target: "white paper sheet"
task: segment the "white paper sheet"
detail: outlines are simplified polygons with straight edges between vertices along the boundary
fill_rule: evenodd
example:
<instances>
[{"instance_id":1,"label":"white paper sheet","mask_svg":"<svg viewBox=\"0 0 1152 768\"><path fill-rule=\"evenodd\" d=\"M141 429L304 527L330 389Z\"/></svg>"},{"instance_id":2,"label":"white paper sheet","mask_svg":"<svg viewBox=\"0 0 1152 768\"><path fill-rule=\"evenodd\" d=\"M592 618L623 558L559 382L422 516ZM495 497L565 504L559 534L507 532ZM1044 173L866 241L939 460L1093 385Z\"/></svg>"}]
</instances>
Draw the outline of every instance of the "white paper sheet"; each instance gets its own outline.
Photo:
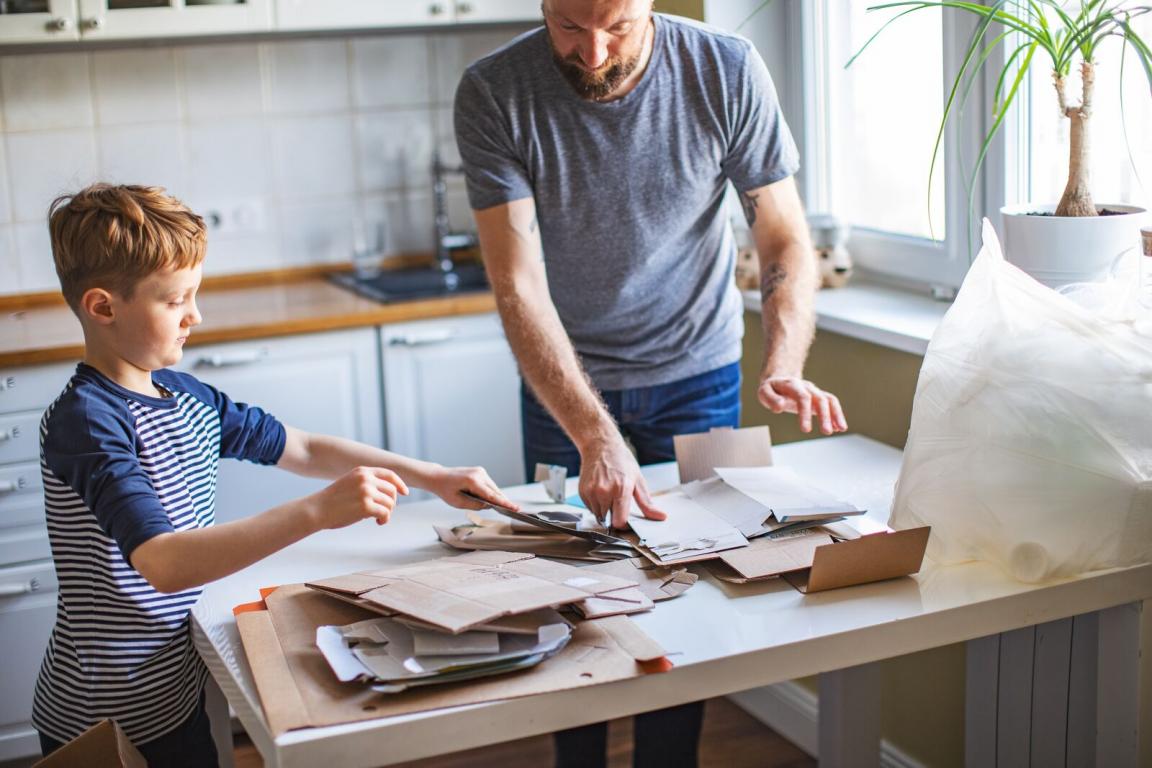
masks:
<instances>
[{"instance_id":1,"label":"white paper sheet","mask_svg":"<svg viewBox=\"0 0 1152 768\"><path fill-rule=\"evenodd\" d=\"M689 549L658 557L663 562L670 562L747 545L747 540L736 528L696 502L682 491L673 490L653 498L657 507L669 514L665 521L655 521L636 516L629 518L630 525L640 538L643 545L653 547L665 544L692 545L704 540L712 539L716 542L710 546Z\"/></svg>"},{"instance_id":2,"label":"white paper sheet","mask_svg":"<svg viewBox=\"0 0 1152 768\"><path fill-rule=\"evenodd\" d=\"M863 510L838 499L830 493L807 482L790 469L781 467L758 467L748 468L739 467L735 468L716 468L716 472L726 483L765 507L771 509L777 522L862 514Z\"/></svg>"}]
</instances>

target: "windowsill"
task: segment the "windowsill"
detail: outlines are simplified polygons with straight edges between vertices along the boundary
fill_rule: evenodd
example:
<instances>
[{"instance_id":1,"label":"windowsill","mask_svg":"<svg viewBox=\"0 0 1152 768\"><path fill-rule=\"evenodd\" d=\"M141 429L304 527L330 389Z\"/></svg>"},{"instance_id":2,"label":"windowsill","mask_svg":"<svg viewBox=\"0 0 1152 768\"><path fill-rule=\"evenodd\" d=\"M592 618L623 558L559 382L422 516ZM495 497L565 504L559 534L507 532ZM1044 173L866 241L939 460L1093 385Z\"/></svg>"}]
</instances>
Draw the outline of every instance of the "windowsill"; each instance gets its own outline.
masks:
<instances>
[{"instance_id":1,"label":"windowsill","mask_svg":"<svg viewBox=\"0 0 1152 768\"><path fill-rule=\"evenodd\" d=\"M855 280L844 288L820 290L815 305L818 329L853 338L916 355L924 355L929 341L942 317L950 306L949 302L935 300L928 296L907 290L864 280ZM743 291L745 309L752 312L761 312L759 293L755 291Z\"/></svg>"}]
</instances>

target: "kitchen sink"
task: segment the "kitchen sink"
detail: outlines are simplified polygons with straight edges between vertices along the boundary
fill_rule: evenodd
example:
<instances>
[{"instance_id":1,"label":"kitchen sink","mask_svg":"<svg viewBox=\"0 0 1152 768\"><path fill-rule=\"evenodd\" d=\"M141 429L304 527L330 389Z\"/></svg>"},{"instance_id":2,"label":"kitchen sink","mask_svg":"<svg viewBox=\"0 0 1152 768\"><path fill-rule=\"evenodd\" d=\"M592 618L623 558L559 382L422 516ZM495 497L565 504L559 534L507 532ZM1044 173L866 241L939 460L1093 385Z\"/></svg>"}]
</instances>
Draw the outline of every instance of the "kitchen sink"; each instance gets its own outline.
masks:
<instances>
[{"instance_id":1,"label":"kitchen sink","mask_svg":"<svg viewBox=\"0 0 1152 768\"><path fill-rule=\"evenodd\" d=\"M456 265L452 272L446 273L432 267L409 268L381 271L373 277L359 277L353 272L337 273L330 276L332 282L347 288L362 296L382 302L391 302L425 298L443 297L450 295L483 291L488 289L488 282L482 265L477 263L464 263Z\"/></svg>"}]
</instances>

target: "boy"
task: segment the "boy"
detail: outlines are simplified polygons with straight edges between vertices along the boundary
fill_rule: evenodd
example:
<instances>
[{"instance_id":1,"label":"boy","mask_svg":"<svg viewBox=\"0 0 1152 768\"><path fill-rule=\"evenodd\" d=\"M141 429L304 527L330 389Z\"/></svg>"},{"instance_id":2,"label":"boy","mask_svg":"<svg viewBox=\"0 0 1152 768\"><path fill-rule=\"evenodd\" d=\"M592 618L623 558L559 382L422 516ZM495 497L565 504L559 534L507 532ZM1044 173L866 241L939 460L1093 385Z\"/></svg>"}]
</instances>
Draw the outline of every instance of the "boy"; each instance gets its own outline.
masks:
<instances>
[{"instance_id":1,"label":"boy","mask_svg":"<svg viewBox=\"0 0 1152 768\"><path fill-rule=\"evenodd\" d=\"M57 618L36 687L33 720L46 755L104 717L115 719L153 766L209 766L218 764L202 697L207 670L191 644L189 613L205 584L237 571L317 531L347 526L365 517L386 523L399 495L408 494L408 484L427 489L458 508L480 508L460 494L463 489L504 504L509 503L482 468L445 468L347 440L306 433L284 425L257 407L238 403L188 374L165 370L182 359L182 346L201 319L196 303L206 238L203 220L158 187L96 185L53 201L49 215L52 251L63 294L82 324L86 351L75 375L41 422L41 457L48 527L59 583ZM275 465L298 474L337 479L322 491L239 521L213 526L215 478L221 456Z\"/></svg>"}]
</instances>

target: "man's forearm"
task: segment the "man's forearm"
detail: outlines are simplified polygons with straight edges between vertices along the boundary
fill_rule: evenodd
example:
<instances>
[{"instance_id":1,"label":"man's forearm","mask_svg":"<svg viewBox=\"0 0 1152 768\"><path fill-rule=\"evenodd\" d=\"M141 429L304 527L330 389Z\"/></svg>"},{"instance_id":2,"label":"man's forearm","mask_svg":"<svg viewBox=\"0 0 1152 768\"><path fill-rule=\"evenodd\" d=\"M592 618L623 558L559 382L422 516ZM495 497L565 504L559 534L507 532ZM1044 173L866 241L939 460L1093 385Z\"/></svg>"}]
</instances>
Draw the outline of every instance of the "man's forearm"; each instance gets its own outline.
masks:
<instances>
[{"instance_id":1,"label":"man's forearm","mask_svg":"<svg viewBox=\"0 0 1152 768\"><path fill-rule=\"evenodd\" d=\"M615 426L598 394L586 375L551 303L538 300L514 289L497 292L497 303L507 337L520 367L521 373L535 395L570 437L581 452L598 441L613 439L617 434Z\"/></svg>"},{"instance_id":2,"label":"man's forearm","mask_svg":"<svg viewBox=\"0 0 1152 768\"><path fill-rule=\"evenodd\" d=\"M762 320L765 344L764 373L776 376L801 376L806 358L814 336L814 299L818 278L811 252L806 243L794 239L779 251L776 259L762 261L761 283Z\"/></svg>"}]
</instances>

